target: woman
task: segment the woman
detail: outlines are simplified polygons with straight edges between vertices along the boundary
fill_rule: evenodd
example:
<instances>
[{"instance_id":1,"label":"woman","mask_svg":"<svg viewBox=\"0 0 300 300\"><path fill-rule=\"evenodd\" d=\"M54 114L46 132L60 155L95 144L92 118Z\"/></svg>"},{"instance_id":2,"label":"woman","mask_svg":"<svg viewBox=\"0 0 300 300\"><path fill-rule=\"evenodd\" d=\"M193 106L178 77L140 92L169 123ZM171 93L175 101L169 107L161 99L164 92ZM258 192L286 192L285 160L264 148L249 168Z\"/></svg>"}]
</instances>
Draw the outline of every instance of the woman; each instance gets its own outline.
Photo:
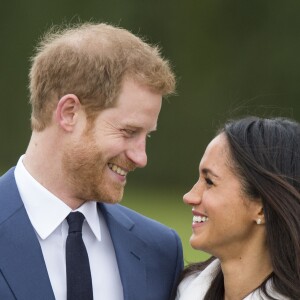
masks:
<instances>
[{"instance_id":1,"label":"woman","mask_svg":"<svg viewBox=\"0 0 300 300\"><path fill-rule=\"evenodd\" d=\"M278 118L272 119L263 119L251 117L227 123L217 136L209 144L200 163L200 173L199 180L183 198L185 203L192 206L193 219L192 228L193 232L190 241L192 247L209 253L213 256L205 263L197 263L186 268L175 299L181 300L222 299L230 300L253 299L300 299L300 124L290 120Z\"/></svg>"}]
</instances>

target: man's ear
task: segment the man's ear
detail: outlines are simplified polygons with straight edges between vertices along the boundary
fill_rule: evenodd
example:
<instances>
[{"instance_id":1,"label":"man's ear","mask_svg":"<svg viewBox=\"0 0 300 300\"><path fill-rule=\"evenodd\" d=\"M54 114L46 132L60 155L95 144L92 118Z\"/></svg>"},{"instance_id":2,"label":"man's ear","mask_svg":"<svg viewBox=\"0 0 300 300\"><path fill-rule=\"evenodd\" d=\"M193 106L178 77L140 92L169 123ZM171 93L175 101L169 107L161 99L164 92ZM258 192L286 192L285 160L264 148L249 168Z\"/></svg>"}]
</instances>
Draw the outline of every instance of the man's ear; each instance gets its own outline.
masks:
<instances>
[{"instance_id":1,"label":"man's ear","mask_svg":"<svg viewBox=\"0 0 300 300\"><path fill-rule=\"evenodd\" d=\"M78 119L79 115L79 113L82 107L80 102L77 96L73 94L67 94L62 97L59 101L56 108L55 114L55 118L57 123L60 127L66 131L72 131L74 126L76 123Z\"/></svg>"}]
</instances>

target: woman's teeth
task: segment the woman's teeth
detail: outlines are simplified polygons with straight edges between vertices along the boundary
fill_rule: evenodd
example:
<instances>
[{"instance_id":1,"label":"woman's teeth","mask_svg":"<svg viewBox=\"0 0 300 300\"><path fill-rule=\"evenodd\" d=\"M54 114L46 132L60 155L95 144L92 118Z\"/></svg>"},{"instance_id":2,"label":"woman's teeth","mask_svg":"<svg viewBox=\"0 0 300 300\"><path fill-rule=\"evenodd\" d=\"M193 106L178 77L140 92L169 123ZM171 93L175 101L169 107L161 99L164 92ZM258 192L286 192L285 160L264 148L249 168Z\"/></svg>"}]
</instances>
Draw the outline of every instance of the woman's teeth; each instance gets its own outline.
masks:
<instances>
[{"instance_id":1,"label":"woman's teeth","mask_svg":"<svg viewBox=\"0 0 300 300\"><path fill-rule=\"evenodd\" d=\"M127 172L118 166L114 164L110 163L108 163L108 166L111 170L120 175L125 176L127 175Z\"/></svg>"},{"instance_id":2,"label":"woman's teeth","mask_svg":"<svg viewBox=\"0 0 300 300\"><path fill-rule=\"evenodd\" d=\"M193 223L199 223L208 221L209 218L204 216L203 217L199 216L193 216Z\"/></svg>"}]
</instances>

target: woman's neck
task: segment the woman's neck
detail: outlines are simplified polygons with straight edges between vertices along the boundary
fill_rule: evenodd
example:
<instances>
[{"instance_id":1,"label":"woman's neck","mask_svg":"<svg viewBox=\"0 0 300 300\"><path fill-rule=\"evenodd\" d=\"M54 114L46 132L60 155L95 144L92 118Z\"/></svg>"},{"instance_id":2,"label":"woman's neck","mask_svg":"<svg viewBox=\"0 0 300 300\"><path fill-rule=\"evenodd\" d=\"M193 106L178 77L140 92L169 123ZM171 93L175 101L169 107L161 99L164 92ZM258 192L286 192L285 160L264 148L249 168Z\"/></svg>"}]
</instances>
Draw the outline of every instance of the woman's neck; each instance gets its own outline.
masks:
<instances>
[{"instance_id":1,"label":"woman's neck","mask_svg":"<svg viewBox=\"0 0 300 300\"><path fill-rule=\"evenodd\" d=\"M224 277L224 287L225 291L224 300L239 300L244 298L259 287L262 283L272 272L272 267L270 257L268 251L258 251L258 252L243 256L236 259L231 258L226 260L221 260L221 266Z\"/></svg>"}]
</instances>

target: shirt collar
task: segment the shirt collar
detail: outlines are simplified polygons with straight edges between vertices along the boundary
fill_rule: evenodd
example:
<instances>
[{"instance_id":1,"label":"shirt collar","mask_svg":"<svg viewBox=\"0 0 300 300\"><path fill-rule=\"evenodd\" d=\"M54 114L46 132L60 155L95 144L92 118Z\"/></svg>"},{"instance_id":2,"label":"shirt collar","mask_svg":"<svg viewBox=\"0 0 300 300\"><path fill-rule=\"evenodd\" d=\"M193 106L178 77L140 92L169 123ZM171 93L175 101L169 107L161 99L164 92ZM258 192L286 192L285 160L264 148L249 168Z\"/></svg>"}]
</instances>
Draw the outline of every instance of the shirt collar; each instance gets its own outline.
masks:
<instances>
[{"instance_id":1,"label":"shirt collar","mask_svg":"<svg viewBox=\"0 0 300 300\"><path fill-rule=\"evenodd\" d=\"M37 233L41 239L46 239L65 219L72 209L68 206L65 203L50 192L31 176L24 166L23 161L24 155L20 157L20 158L15 169L15 176L20 195L32 224ZM76 210L83 213L89 226L99 242L101 239L100 223L97 210L97 203L94 201L88 201L81 206Z\"/></svg>"}]
</instances>

